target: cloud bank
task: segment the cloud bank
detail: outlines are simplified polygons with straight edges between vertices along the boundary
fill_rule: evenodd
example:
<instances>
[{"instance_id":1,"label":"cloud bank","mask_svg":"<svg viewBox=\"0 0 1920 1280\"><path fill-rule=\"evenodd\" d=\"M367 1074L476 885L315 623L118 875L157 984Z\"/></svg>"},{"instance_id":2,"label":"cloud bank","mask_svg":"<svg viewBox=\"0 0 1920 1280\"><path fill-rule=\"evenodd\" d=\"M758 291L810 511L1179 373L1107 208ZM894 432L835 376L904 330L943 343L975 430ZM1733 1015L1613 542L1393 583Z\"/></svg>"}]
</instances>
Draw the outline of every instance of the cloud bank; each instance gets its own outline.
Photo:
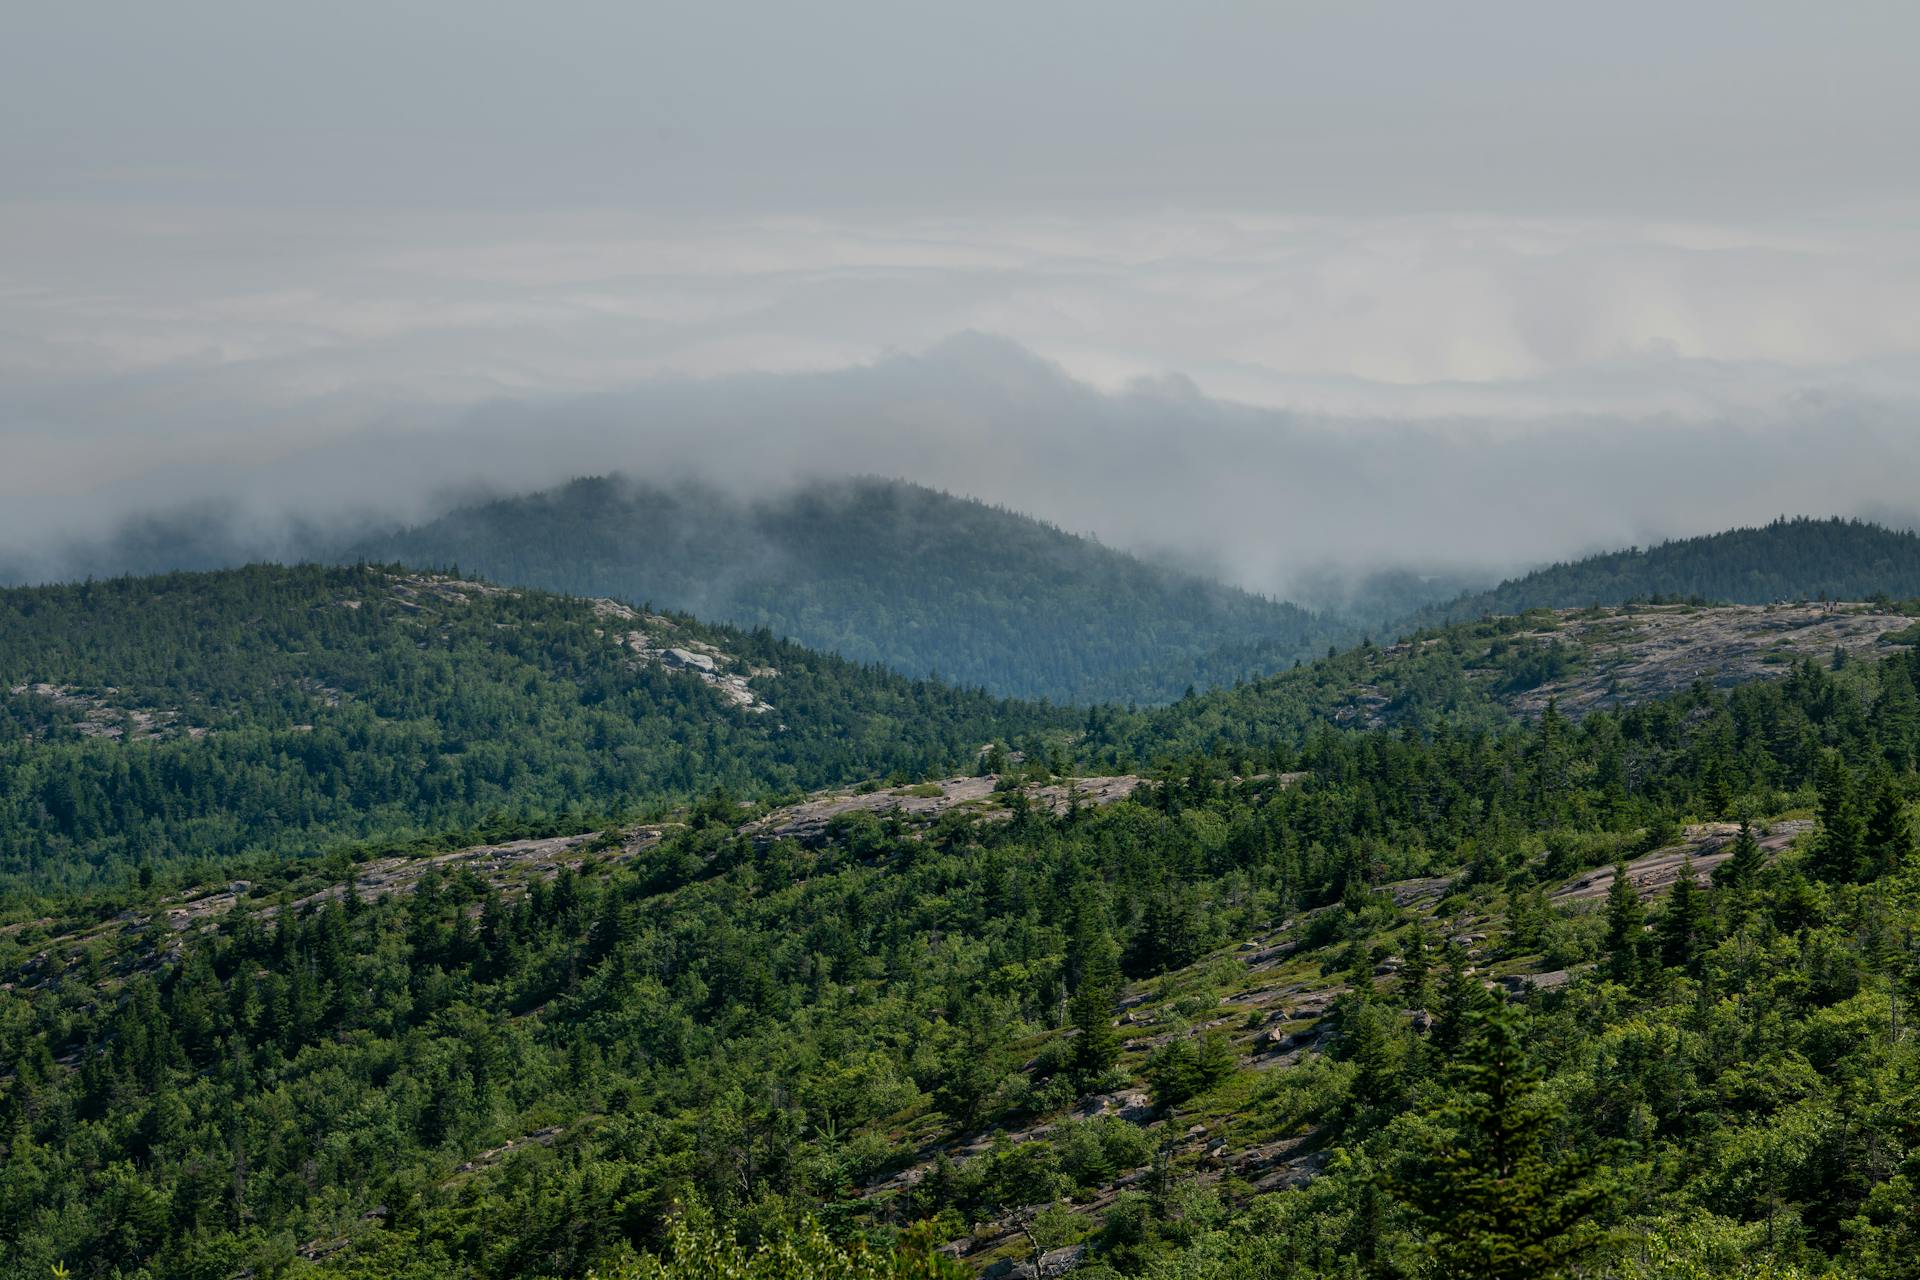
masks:
<instances>
[{"instance_id":1,"label":"cloud bank","mask_svg":"<svg viewBox=\"0 0 1920 1280\"><path fill-rule=\"evenodd\" d=\"M965 333L925 350L824 370L647 377L609 390L565 391L549 385L464 403L364 404L347 391L268 399L245 366L202 378L129 374L117 382L134 433L163 420L178 430L167 455L116 471L115 459L138 444L111 431L57 442L71 457L103 459L100 477L66 473L73 495L8 504L9 537L32 577L63 573L62 543L112 529L131 512L187 508L162 525L134 524L131 547L158 532L202 537L212 558L286 555L320 532L418 518L480 491L516 491L614 469L657 478L691 477L759 493L820 476L860 473L907 477L1040 515L1062 525L1284 596L1303 574L1398 565L1507 570L1573 554L1797 513L1862 512L1906 523L1920 450L1911 397L1803 387L1741 409L1625 413L1570 409L1506 416L1301 412L1210 397L1189 377L1138 379L1110 391L1005 338ZM98 399L87 400L89 421L110 422ZM180 457L184 439L202 442L202 456Z\"/></svg>"},{"instance_id":2,"label":"cloud bank","mask_svg":"<svg viewBox=\"0 0 1920 1280\"><path fill-rule=\"evenodd\" d=\"M1573 9L1503 0L1464 13L1396 4L921 6L654 6L584 0L561 17L495 1L305 7L185 0L165 6L38 6L9 27L0 63L0 556L57 567L62 546L158 509L275 553L304 525L404 519L477 487L526 488L585 472L712 473L762 487L814 472L884 472L974 494L1275 590L1310 565L1419 561L1500 567L1793 511L1907 514L1920 383L1920 179L1920 86L1909 66L1920 9L1867 3L1842 13L1758 0Z\"/></svg>"}]
</instances>

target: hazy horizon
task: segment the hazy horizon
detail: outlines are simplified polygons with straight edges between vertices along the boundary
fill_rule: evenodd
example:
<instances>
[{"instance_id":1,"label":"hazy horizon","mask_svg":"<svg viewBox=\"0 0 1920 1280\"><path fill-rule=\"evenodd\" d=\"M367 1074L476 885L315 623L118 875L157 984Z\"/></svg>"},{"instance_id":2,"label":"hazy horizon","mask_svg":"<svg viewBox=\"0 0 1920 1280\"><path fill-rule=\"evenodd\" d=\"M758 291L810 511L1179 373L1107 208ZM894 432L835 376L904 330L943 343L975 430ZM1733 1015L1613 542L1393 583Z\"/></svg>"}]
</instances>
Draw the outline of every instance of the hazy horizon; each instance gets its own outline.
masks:
<instances>
[{"instance_id":1,"label":"hazy horizon","mask_svg":"<svg viewBox=\"0 0 1920 1280\"><path fill-rule=\"evenodd\" d=\"M348 432L271 459L201 460L188 467L143 472L79 511L51 503L45 532L13 541L4 560L31 578L69 577L98 540L152 526L177 535L199 522L209 543L263 559L294 557L360 531L427 520L461 504L615 472L662 484L694 480L750 497L855 474L906 480L1011 509L1108 544L1284 599L1380 568L1467 572L1493 580L1546 563L1793 516L1856 516L1903 528L1915 523L1904 478L1920 463L1920 445L1882 405L1830 401L1819 432L1789 409L1743 422L1699 420L1677 435L1670 420L1569 417L1519 430L1457 419L1331 418L1211 399L1182 379L1142 380L1114 393L1098 389L1009 341L965 334L926 351L829 372L662 379L592 396L507 398L460 411L434 410L411 430Z\"/></svg>"},{"instance_id":2,"label":"hazy horizon","mask_svg":"<svg viewBox=\"0 0 1920 1280\"><path fill-rule=\"evenodd\" d=\"M1511 568L1791 514L1913 518L1903 479L1920 459L1920 174L1897 159L1920 145L1920 88L1904 67L1920 18L1891 4L1831 13L1771 4L1629 5L1584 14L1497 3L1462 16L1389 5L971 7L946 13L876 5L698 11L588 3L541 15L487 4L309 13L202 0L105 16L56 6L21 15L0 58L0 243L0 558L55 563L59 548L155 510L226 509L269 551L288 525L415 518L477 488L516 492L611 469L771 488L814 474L883 473L971 495L1276 594L1308 570L1404 564Z\"/></svg>"}]
</instances>

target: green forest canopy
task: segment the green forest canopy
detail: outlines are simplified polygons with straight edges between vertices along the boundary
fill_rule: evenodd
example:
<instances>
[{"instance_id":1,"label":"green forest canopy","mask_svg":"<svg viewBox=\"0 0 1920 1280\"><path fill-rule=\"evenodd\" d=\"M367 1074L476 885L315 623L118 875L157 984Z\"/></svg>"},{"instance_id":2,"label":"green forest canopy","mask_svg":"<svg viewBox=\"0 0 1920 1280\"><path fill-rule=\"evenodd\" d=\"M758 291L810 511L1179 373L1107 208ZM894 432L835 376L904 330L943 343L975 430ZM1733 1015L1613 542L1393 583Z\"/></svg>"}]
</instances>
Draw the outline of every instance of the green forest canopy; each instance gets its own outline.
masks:
<instances>
[{"instance_id":1,"label":"green forest canopy","mask_svg":"<svg viewBox=\"0 0 1920 1280\"><path fill-rule=\"evenodd\" d=\"M1760 604L1780 600L1865 600L1871 598L1913 599L1920 596L1920 535L1857 519L1784 517L1767 524L1608 553L1546 567L1482 592L1419 611L1403 627L1518 613L1534 608L1570 608L1660 599L1698 599L1712 602Z\"/></svg>"},{"instance_id":2,"label":"green forest canopy","mask_svg":"<svg viewBox=\"0 0 1920 1280\"><path fill-rule=\"evenodd\" d=\"M1561 1275L1906 1277L1920 1244L1920 1056L1907 1011L1920 985L1920 880L1909 823L1920 742L1919 658L1905 653L1723 692L1704 687L1637 708L1468 731L1331 733L1186 757L1128 802L1056 816L1017 805L1006 822L946 821L925 830L851 819L813 845L754 842L725 820L689 824L635 860L586 866L512 895L471 876L433 879L403 898L253 902L186 938L159 922L71 943L61 913L14 919L0 935L0 1056L17 1067L0 1088L0 1261L10 1274L201 1276L511 1277L751 1274L751 1257L816 1257L855 1276L910 1223L947 1240L1015 1221L1000 1256L1071 1244L1087 1277ZM1631 891L1598 908L1548 897L1565 878L1671 841L1683 820L1815 814L1815 832L1776 860L1741 855L1709 884L1643 908ZM1234 1169L1272 1149L1312 1176L1264 1192ZM1513 1001L1487 991L1470 966L1567 977ZM1138 1089L1153 1101L1142 1114L1077 1120L1081 1100ZM1252 984L1321 1009L1272 1024L1243 1003ZM369 591L385 578L315 571L279 580ZM1258 937L1278 968L1250 971L1240 940ZM940 1273L911 1249L893 1274ZM234 619L249 630L283 614L255 606ZM1439 876L1438 899L1390 891ZM171 658L132 687L164 688Z\"/></svg>"},{"instance_id":3,"label":"green forest canopy","mask_svg":"<svg viewBox=\"0 0 1920 1280\"><path fill-rule=\"evenodd\" d=\"M312 851L340 841L554 828L726 788L751 797L898 775L913 778L972 767L981 743L1065 730L1064 714L823 656L759 633L703 625L683 617L642 619L579 599L437 579L392 568L261 567L0 592L0 877L43 885L123 878L133 867ZM651 628L653 646L708 646L770 710L749 709L694 671L638 655L626 637Z\"/></svg>"}]
</instances>

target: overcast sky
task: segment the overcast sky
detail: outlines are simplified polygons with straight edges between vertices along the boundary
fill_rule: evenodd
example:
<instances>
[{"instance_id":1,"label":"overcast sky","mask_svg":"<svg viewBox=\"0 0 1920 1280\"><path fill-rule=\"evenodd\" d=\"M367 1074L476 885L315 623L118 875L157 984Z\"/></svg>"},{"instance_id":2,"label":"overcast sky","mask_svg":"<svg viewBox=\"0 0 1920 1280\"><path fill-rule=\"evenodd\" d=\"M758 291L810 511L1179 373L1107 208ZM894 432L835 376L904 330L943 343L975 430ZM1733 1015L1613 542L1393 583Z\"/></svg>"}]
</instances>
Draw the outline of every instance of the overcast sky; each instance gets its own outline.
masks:
<instances>
[{"instance_id":1,"label":"overcast sky","mask_svg":"<svg viewBox=\"0 0 1920 1280\"><path fill-rule=\"evenodd\" d=\"M1909 4L919 4L209 3L13 5L0 49L0 540L14 545L102 524L142 506L224 495L266 508L392 505L480 481L513 486L609 467L707 470L728 461L753 485L805 470L891 471L1004 501L1112 539L1205 557L1264 587L1289 564L1366 555L1522 561L1792 509L1906 513L1899 473L1920 430L1919 8ZM1450 458L1448 492L1376 457L1385 439L1404 457ZM1608 451L1608 493L1583 495L1562 473ZM1122 423L1161 442L1160 455L1101 436ZM1056 471L1094 450L1098 481ZM1366 492L1327 493L1365 463Z\"/></svg>"}]
</instances>

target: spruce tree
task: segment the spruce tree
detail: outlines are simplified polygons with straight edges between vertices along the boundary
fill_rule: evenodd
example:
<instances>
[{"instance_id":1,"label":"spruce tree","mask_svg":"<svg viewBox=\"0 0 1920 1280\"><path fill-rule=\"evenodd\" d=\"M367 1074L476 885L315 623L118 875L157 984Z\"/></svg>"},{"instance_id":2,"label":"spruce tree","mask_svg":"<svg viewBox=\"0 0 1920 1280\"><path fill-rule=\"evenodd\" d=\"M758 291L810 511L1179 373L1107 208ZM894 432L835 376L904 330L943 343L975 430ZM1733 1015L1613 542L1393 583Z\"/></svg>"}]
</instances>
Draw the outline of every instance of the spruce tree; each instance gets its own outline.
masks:
<instances>
[{"instance_id":1,"label":"spruce tree","mask_svg":"<svg viewBox=\"0 0 1920 1280\"><path fill-rule=\"evenodd\" d=\"M1452 1280L1541 1280L1562 1275L1602 1241L1596 1219L1607 1198L1590 1159L1555 1154L1554 1135L1560 1114L1540 1088L1541 1074L1526 1052L1518 1015L1511 1009L1488 1005L1471 1014L1465 1048L1451 1070L1452 1095L1433 1117L1436 1134L1391 1179L1395 1192L1421 1226L1436 1275Z\"/></svg>"},{"instance_id":2,"label":"spruce tree","mask_svg":"<svg viewBox=\"0 0 1920 1280\"><path fill-rule=\"evenodd\" d=\"M1544 942L1546 930L1551 918L1551 908L1545 889L1536 885L1521 889L1517 889L1510 895L1508 915L1509 931L1507 941L1509 953L1519 955L1529 954L1539 950Z\"/></svg>"},{"instance_id":3,"label":"spruce tree","mask_svg":"<svg viewBox=\"0 0 1920 1280\"><path fill-rule=\"evenodd\" d=\"M1609 973L1618 982L1632 986L1640 976L1640 960L1645 946L1644 913L1637 891L1628 876L1624 863L1617 863L1608 896L1606 941Z\"/></svg>"},{"instance_id":4,"label":"spruce tree","mask_svg":"<svg viewBox=\"0 0 1920 1280\"><path fill-rule=\"evenodd\" d=\"M1695 968L1706 929L1706 910L1694 878L1691 859L1683 859L1679 877L1670 893L1659 924L1659 936L1662 962L1667 966L1691 971Z\"/></svg>"},{"instance_id":5,"label":"spruce tree","mask_svg":"<svg viewBox=\"0 0 1920 1280\"><path fill-rule=\"evenodd\" d=\"M1360 1108L1398 1103L1405 1093L1409 1081L1403 1067L1403 1034L1398 1017L1390 1010L1376 1004L1360 1004L1347 1007L1341 1019L1340 1055L1355 1067L1352 1090L1353 1101Z\"/></svg>"},{"instance_id":6,"label":"spruce tree","mask_svg":"<svg viewBox=\"0 0 1920 1280\"><path fill-rule=\"evenodd\" d=\"M1400 973L1401 1002L1407 1009L1426 1009L1431 998L1432 940L1424 918L1417 918L1408 933Z\"/></svg>"},{"instance_id":7,"label":"spruce tree","mask_svg":"<svg viewBox=\"0 0 1920 1280\"><path fill-rule=\"evenodd\" d=\"M1820 835L1814 850L1814 870L1819 877L1833 883L1851 883L1859 878L1865 853L1866 829L1859 812L1851 772L1837 752L1829 750L1821 758L1816 781L1819 794Z\"/></svg>"},{"instance_id":8,"label":"spruce tree","mask_svg":"<svg viewBox=\"0 0 1920 1280\"><path fill-rule=\"evenodd\" d=\"M1715 870L1714 879L1717 884L1736 891L1751 888L1756 882L1763 863L1764 855L1747 816L1743 815L1728 859Z\"/></svg>"},{"instance_id":9,"label":"spruce tree","mask_svg":"<svg viewBox=\"0 0 1920 1280\"><path fill-rule=\"evenodd\" d=\"M1490 1002L1483 985L1470 974L1465 951L1456 944L1449 943L1445 956L1446 970L1442 983L1432 1040L1436 1048L1443 1054L1450 1056L1464 1050L1471 1019Z\"/></svg>"},{"instance_id":10,"label":"spruce tree","mask_svg":"<svg viewBox=\"0 0 1920 1280\"><path fill-rule=\"evenodd\" d=\"M1087 940L1083 950L1080 976L1072 998L1070 1014L1077 1033L1073 1043L1073 1069L1081 1085L1090 1085L1111 1070L1117 1059L1118 1038L1112 1023L1112 1011L1120 986L1117 949L1108 935L1103 931Z\"/></svg>"},{"instance_id":11,"label":"spruce tree","mask_svg":"<svg viewBox=\"0 0 1920 1280\"><path fill-rule=\"evenodd\" d=\"M1913 839L1903 803L1891 771L1881 769L1874 780L1874 792L1865 832L1865 870L1874 878L1890 873L1904 864L1913 851Z\"/></svg>"}]
</instances>

